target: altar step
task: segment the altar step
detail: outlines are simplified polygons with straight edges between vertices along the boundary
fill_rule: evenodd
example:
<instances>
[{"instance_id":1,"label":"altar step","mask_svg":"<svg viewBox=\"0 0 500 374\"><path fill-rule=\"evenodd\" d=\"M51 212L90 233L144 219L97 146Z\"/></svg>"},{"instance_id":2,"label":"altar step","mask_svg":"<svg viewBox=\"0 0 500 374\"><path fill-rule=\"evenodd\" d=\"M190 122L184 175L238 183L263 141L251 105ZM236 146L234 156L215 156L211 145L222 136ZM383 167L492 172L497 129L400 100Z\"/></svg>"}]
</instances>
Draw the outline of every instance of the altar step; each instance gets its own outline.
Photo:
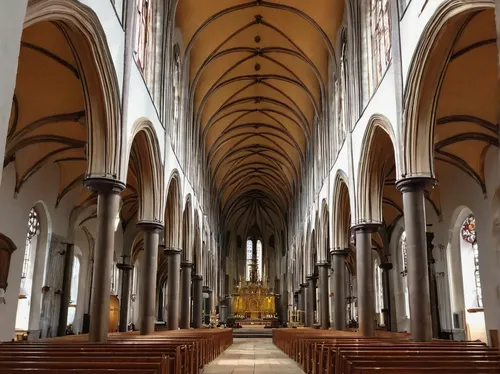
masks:
<instances>
[{"instance_id":1,"label":"altar step","mask_svg":"<svg viewBox=\"0 0 500 374\"><path fill-rule=\"evenodd\" d=\"M233 338L272 338L272 329L270 328L265 329L263 328L258 329L256 328L237 328L233 329Z\"/></svg>"}]
</instances>

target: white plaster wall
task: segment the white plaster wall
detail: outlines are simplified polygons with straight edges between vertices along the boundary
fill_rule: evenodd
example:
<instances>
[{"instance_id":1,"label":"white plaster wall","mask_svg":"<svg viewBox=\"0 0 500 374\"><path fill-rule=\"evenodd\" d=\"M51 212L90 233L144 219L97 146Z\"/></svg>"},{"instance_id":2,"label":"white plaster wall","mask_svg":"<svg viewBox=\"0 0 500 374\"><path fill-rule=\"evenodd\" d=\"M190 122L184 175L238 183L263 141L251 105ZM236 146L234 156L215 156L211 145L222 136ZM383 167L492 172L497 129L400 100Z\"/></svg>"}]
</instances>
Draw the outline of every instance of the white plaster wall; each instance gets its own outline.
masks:
<instances>
[{"instance_id":1,"label":"white plaster wall","mask_svg":"<svg viewBox=\"0 0 500 374\"><path fill-rule=\"evenodd\" d=\"M26 10L27 0L17 0L15 1L3 1L1 5L0 20L0 70L3 74L0 74L0 160L4 159L7 132L15 86L18 61L23 22ZM2 181L3 161L0 165L0 184Z\"/></svg>"},{"instance_id":2,"label":"white plaster wall","mask_svg":"<svg viewBox=\"0 0 500 374\"><path fill-rule=\"evenodd\" d=\"M16 198L14 194L15 176L14 166L10 164L4 171L4 177L0 189L0 227L3 234L11 238L17 247L16 251L12 254L8 279L8 286L5 296L6 304L0 304L0 341L9 340L13 337L22 266L24 255L28 216L30 210L38 201L42 201L46 204L51 223L52 232L64 237L67 230L69 215L74 203L70 196L66 196L56 209L55 204L59 187L59 174L58 167L53 164L44 168L43 172L39 172L26 182Z\"/></svg>"}]
</instances>

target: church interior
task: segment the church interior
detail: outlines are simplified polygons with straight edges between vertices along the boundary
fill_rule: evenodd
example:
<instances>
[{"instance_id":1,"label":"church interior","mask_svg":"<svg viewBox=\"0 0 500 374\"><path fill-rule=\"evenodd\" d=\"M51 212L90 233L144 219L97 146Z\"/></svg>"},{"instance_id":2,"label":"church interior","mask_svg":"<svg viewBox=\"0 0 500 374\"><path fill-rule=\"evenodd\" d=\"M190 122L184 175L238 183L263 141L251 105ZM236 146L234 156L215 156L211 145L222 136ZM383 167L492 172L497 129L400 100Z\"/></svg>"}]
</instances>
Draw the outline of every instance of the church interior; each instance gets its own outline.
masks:
<instances>
[{"instance_id":1,"label":"church interior","mask_svg":"<svg viewBox=\"0 0 500 374\"><path fill-rule=\"evenodd\" d=\"M0 3L0 229L0 373L86 373L229 374L304 373L311 374L372 373L500 373L500 177L499 138L500 0L18 0Z\"/></svg>"}]
</instances>

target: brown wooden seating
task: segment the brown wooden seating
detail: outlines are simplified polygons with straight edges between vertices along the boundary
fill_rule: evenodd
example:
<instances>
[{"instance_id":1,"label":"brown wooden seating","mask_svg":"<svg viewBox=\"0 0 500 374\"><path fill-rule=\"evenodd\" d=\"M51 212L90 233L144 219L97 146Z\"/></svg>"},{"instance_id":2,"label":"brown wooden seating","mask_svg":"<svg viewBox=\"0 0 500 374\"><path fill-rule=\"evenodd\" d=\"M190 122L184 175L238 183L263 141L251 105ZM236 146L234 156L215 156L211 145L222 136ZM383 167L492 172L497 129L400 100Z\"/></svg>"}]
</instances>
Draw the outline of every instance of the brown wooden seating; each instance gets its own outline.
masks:
<instances>
[{"instance_id":1,"label":"brown wooden seating","mask_svg":"<svg viewBox=\"0 0 500 374\"><path fill-rule=\"evenodd\" d=\"M434 340L430 342L412 342L407 334L386 333L376 337L362 337L356 332L350 332L330 330L321 331L310 329L283 329L273 331L273 340L275 344L293 359L298 362L307 374L349 374L372 373L382 374L387 373L429 373L434 372L455 373L500 373L500 355L498 350L486 347L484 343L478 342L458 342L442 340Z\"/></svg>"},{"instance_id":2,"label":"brown wooden seating","mask_svg":"<svg viewBox=\"0 0 500 374\"><path fill-rule=\"evenodd\" d=\"M34 370L38 373L107 373L116 373L199 374L201 367L215 358L232 343L232 329L218 330L185 330L160 332L146 336L142 336L135 332L119 334L115 333L109 335L107 344L87 343L88 336L74 336L50 339L44 341L30 342L4 343L0 344L0 373L17 373L21 371Z\"/></svg>"}]
</instances>

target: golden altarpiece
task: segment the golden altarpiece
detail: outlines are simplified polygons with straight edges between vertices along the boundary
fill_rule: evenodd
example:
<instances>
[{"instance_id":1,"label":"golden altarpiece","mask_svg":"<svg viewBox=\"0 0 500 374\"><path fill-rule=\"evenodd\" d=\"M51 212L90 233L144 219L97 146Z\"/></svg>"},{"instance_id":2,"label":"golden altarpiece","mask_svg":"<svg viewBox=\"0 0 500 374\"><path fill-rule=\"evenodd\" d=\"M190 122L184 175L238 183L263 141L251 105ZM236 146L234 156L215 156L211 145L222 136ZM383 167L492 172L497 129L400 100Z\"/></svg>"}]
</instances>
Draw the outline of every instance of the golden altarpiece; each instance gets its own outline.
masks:
<instances>
[{"instance_id":1,"label":"golden altarpiece","mask_svg":"<svg viewBox=\"0 0 500 374\"><path fill-rule=\"evenodd\" d=\"M248 282L242 286L240 281L239 286L235 287L232 300L233 313L236 318L255 320L271 318L275 318L275 297L273 293L260 282L256 281L257 282Z\"/></svg>"}]
</instances>

